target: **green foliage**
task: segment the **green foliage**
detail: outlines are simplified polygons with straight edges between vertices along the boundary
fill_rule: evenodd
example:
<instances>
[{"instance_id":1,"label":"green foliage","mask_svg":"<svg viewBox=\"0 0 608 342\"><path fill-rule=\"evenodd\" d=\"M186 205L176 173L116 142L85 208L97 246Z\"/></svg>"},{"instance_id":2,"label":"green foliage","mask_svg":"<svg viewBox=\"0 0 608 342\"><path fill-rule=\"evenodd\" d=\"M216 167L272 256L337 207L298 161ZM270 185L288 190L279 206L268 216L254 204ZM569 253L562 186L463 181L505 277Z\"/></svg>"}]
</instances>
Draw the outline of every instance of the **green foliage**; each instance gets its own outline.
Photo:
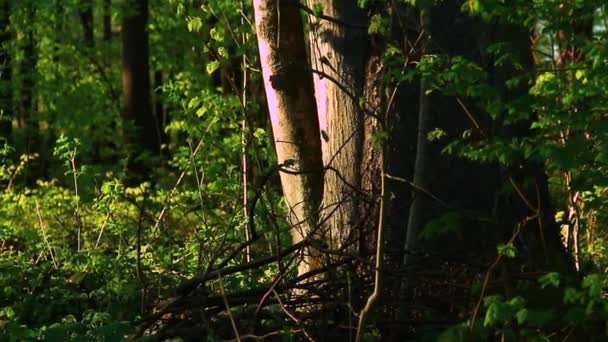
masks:
<instances>
[{"instance_id":1,"label":"green foliage","mask_svg":"<svg viewBox=\"0 0 608 342\"><path fill-rule=\"evenodd\" d=\"M435 219L430 221L424 228L420 234L420 239L425 240L432 240L443 235L450 233L456 233L461 231L464 225L464 218L462 214L458 212L449 212Z\"/></svg>"},{"instance_id":2,"label":"green foliage","mask_svg":"<svg viewBox=\"0 0 608 342\"><path fill-rule=\"evenodd\" d=\"M149 28L152 70L161 73L154 85L155 114L160 115L167 138L162 148L162 163L147 182L126 186L123 166L128 152L121 130L133 124L120 117L121 41L117 36L123 8L114 3L110 10L112 36L106 41L100 37L102 2L93 2L95 17L95 45L87 48L82 42L78 2L54 2L12 1L11 28L18 39L11 45L15 99L21 94L25 79L34 80L35 119L40 149L29 151L30 128L22 127L14 115L11 137L0 137L0 288L0 340L97 341L120 341L136 331L132 322L151 311L161 297L167 297L182 280L193 277L222 261L244 240L248 219L243 212L241 160L244 154L250 162L249 183L273 170L274 149L252 86L248 90L248 102L242 105L239 88L220 66L241 69L234 59L248 54L248 63L255 65L255 41L251 39L252 30L245 19L241 23L241 12L252 14L248 4L216 1L198 8L189 1L150 1ZM260 196L254 210L261 242L291 241L285 220L280 214L280 197L264 183L258 189L251 185L247 197ZM247 273L239 273L223 278L223 287L228 291L251 289L267 283L278 272L275 264ZM32 69L17 68L24 59L21 42L31 31L37 58ZM250 251L253 257L274 252L253 246ZM244 255L240 252L227 265L240 264ZM258 82L260 77L247 70L249 82ZM209 289L215 296L220 294L217 281ZM43 175L30 176L43 164ZM247 118L248 126L243 128L242 119Z\"/></svg>"},{"instance_id":3,"label":"green foliage","mask_svg":"<svg viewBox=\"0 0 608 342\"><path fill-rule=\"evenodd\" d=\"M149 312L160 299L170 296L179 281L197 276L216 266L244 241L250 218L254 220L261 243L251 246L251 256L274 255L284 242L291 243L276 179L272 178L278 167L298 167L295 159L276 166L272 136L259 101L264 99L257 62L251 2L223 1L151 0L148 28L151 49L150 62L154 76L154 119L161 121L166 138L157 157L160 161L146 183L125 185L125 165L130 149L121 132L134 124L121 116L121 64L120 19L129 9L114 3L106 14L100 1L93 1L95 13L94 47L83 44L80 1L10 1L9 39L0 43L10 58L10 88L2 75L0 89L7 89L14 108L0 108L0 120L12 123L10 135L0 139L0 340L119 341L135 331L131 323ZM501 340L544 340L592 331L608 318L607 281L604 271L608 266L608 209L605 199L608 188L608 97L608 51L606 41L606 5L600 0L560 2L545 0L531 1L473 0L462 1L463 20L482 28L472 55L444 53L431 34L430 54L419 54L419 42L410 41L406 48L399 46L397 18L387 15L402 5L413 13L404 23L442 2L404 0L387 10L388 1L357 1L369 14L368 33L382 45L379 94L387 94L393 88L425 82L425 96L455 100L472 124L456 133L438 124L426 136L432 147L441 146L447 158L463 158L474 164L496 165L507 175L525 165L541 165L546 171L559 217L555 217L567 233L582 281L574 281L566 274L551 271L538 278L504 285L507 297L490 285L480 301L479 315L433 335L444 341ZM423 240L465 238L488 220L451 209L429 220L419 236ZM273 264L208 282L208 291L219 298L222 290L247 292L263 284L283 285L275 278L284 265ZM526 276L528 267L516 264L528 256L523 232L507 241L500 231L497 243L490 234L474 237L494 246L507 276L519 272ZM370 137L375 149L390 145L388 125ZM101 13L111 18L110 37L102 37ZM245 215L243 197L259 200L251 215ZM590 34L573 24L593 17ZM530 58L527 33L534 30L534 62ZM248 188L244 192L242 159L248 160ZM235 267L247 258L239 252L226 265ZM510 32L526 31L524 43L513 40ZM317 4L312 7L313 15L323 15L326 9ZM457 314L460 319L470 311L470 301ZM367 108L371 99L359 98L358 107ZM319 61L325 66L335 68L325 56ZM376 329L367 338L380 339ZM324 245L315 240L312 245L321 249ZM486 262L485 255L474 264Z\"/></svg>"},{"instance_id":4,"label":"green foliage","mask_svg":"<svg viewBox=\"0 0 608 342\"><path fill-rule=\"evenodd\" d=\"M504 244L499 244L497 247L497 251L499 256L500 255L509 258L514 258L517 254L517 250L513 243L511 242Z\"/></svg>"},{"instance_id":5,"label":"green foliage","mask_svg":"<svg viewBox=\"0 0 608 342\"><path fill-rule=\"evenodd\" d=\"M368 33L371 34L378 34L385 35L387 34L388 26L388 19L378 14L376 14L371 17L370 22L368 29Z\"/></svg>"}]
</instances>

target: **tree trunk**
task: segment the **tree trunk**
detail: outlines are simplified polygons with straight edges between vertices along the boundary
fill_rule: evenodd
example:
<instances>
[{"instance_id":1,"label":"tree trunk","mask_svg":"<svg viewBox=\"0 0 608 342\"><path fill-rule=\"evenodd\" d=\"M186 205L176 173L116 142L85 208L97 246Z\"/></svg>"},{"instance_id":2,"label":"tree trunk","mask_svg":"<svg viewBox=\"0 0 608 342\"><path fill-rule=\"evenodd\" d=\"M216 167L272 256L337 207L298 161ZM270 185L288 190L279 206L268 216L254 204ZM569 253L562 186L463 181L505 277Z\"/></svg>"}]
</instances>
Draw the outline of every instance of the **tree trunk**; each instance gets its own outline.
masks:
<instances>
[{"instance_id":1,"label":"tree trunk","mask_svg":"<svg viewBox=\"0 0 608 342\"><path fill-rule=\"evenodd\" d=\"M21 48L23 57L19 66L19 71L21 75L21 80L18 104L18 125L23 131L25 135L25 148L24 153L30 155L35 154L39 157L28 164L24 173L27 184L34 184L35 180L42 176L44 172L44 157L41 152L41 135L39 129L39 123L35 111L34 93L36 74L36 67L38 58L33 25L26 25L22 34ZM27 13L27 20L30 24L35 22L36 9L34 4L30 3L26 3L25 13Z\"/></svg>"},{"instance_id":2,"label":"tree trunk","mask_svg":"<svg viewBox=\"0 0 608 342\"><path fill-rule=\"evenodd\" d=\"M12 131L13 105L13 94L11 85L12 79L12 70L11 66L12 62L11 50L9 46L13 38L11 25L10 24L11 2L5 0L0 7L0 46L2 47L0 50L0 150L6 144L8 144L11 137Z\"/></svg>"},{"instance_id":3,"label":"tree trunk","mask_svg":"<svg viewBox=\"0 0 608 342\"><path fill-rule=\"evenodd\" d=\"M278 161L282 169L280 173L281 183L289 211L288 218L292 226L292 235L294 243L310 238L319 238L319 233L316 228L318 223L318 209L322 192L322 165L320 140L311 73L302 63L307 59L302 25L299 10L294 1L280 0L276 1L254 0L255 20L263 79L272 126ZM298 268L299 274L303 274L320 263L319 255L313 250L309 248Z\"/></svg>"},{"instance_id":4,"label":"tree trunk","mask_svg":"<svg viewBox=\"0 0 608 342\"><path fill-rule=\"evenodd\" d=\"M160 143L168 143L167 137L164 132L164 128L167 124L166 119L164 107L163 94L162 88L163 84L163 70L156 70L154 73L154 117L156 128L157 133L160 138Z\"/></svg>"},{"instance_id":5,"label":"tree trunk","mask_svg":"<svg viewBox=\"0 0 608 342\"><path fill-rule=\"evenodd\" d=\"M150 158L158 156L160 149L160 139L152 112L150 96L149 48L147 28L148 10L148 0L130 0L125 8L126 12L122 22L123 63L123 99L124 103L123 116L125 123L125 130L123 137L130 152L127 165L128 178L145 179L150 171Z\"/></svg>"},{"instance_id":6,"label":"tree trunk","mask_svg":"<svg viewBox=\"0 0 608 342\"><path fill-rule=\"evenodd\" d=\"M429 147L428 134L432 128L432 124L433 120L431 106L427 92L427 82L424 80L420 80L420 87L418 109L418 119L416 151L413 179L414 190L413 191L413 199L409 211L403 263L405 267L411 265L415 258L418 236L424 226L428 204L427 194L424 193L424 189L428 189L431 164L429 153ZM420 49L423 55L427 54L426 47L430 42L430 19L427 7L420 10L420 17L423 47Z\"/></svg>"},{"instance_id":7,"label":"tree trunk","mask_svg":"<svg viewBox=\"0 0 608 342\"><path fill-rule=\"evenodd\" d=\"M103 41L107 41L111 40L112 34L112 22L111 17L112 19L111 6L111 0L103 0Z\"/></svg>"},{"instance_id":8,"label":"tree trunk","mask_svg":"<svg viewBox=\"0 0 608 342\"><path fill-rule=\"evenodd\" d=\"M84 43L86 47L90 48L94 47L94 26L93 5L92 0L81 0L80 3L79 13L82 27L83 31L83 35Z\"/></svg>"},{"instance_id":9,"label":"tree trunk","mask_svg":"<svg viewBox=\"0 0 608 342\"><path fill-rule=\"evenodd\" d=\"M367 19L364 11L353 1L309 0L307 4L309 8L322 7L325 18L329 17L333 20L322 19L310 14L310 52L314 78L315 94L320 127L323 137L322 146L323 164L329 168L325 173L321 217L325 231L333 248L341 248L351 244L357 239L356 227L361 226L359 208L363 147L363 127L364 115L359 103L363 95L365 56L368 38L366 25Z\"/></svg>"}]
</instances>

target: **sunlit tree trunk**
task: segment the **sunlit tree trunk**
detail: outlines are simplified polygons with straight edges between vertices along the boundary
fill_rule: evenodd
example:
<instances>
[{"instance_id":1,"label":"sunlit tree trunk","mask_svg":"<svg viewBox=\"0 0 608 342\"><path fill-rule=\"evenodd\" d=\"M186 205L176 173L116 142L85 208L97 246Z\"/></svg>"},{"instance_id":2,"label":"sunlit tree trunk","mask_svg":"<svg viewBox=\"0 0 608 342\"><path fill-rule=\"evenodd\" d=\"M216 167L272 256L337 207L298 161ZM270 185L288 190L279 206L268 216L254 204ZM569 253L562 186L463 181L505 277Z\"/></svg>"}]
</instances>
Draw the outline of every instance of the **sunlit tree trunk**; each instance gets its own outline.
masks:
<instances>
[{"instance_id":1,"label":"sunlit tree trunk","mask_svg":"<svg viewBox=\"0 0 608 342\"><path fill-rule=\"evenodd\" d=\"M323 163L329 169L325 172L322 208L323 227L333 248L340 248L352 243L357 239L356 227L361 225L359 207L361 184L361 169L363 157L363 128L364 114L359 102L363 96L367 41L366 16L364 11L358 6L356 1L310 0L306 2L309 8L322 8L324 17L333 19L329 20L310 15L310 46L311 64L314 74L315 95L320 127L323 139L322 143Z\"/></svg>"},{"instance_id":2,"label":"sunlit tree trunk","mask_svg":"<svg viewBox=\"0 0 608 342\"><path fill-rule=\"evenodd\" d=\"M288 219L292 226L293 241L297 243L311 236L317 239L318 208L322 194L322 166L319 130L313 90L312 77L305 63L307 59L303 29L300 14L295 2L282 0L274 1L254 0L255 23L258 37L258 43L263 79L272 126L278 162L282 167L280 174L281 182L289 212ZM300 263L298 272L302 274L320 264L319 256L314 250L308 249L303 261Z\"/></svg>"},{"instance_id":3,"label":"sunlit tree trunk","mask_svg":"<svg viewBox=\"0 0 608 342\"><path fill-rule=\"evenodd\" d=\"M582 47L590 41L593 37L593 32L594 8L580 8L577 10L571 9L568 15L571 18L568 26L558 33L557 38L558 53L555 67L556 71L567 72L568 69L573 69L577 68L576 64L584 62L585 58L585 52ZM582 215L581 216L582 206L580 193L574 189L573 183L573 171L565 171L562 176L567 199L568 207L566 239L565 244L568 251L574 258L576 269L580 268L579 258L580 250L579 233ZM569 127L560 131L560 141L565 145L569 143L573 140L579 139L587 133L579 130L574 130ZM584 112L588 110L583 103L572 104L571 113ZM556 99L557 105L561 99ZM587 227L589 231L594 227Z\"/></svg>"}]
</instances>

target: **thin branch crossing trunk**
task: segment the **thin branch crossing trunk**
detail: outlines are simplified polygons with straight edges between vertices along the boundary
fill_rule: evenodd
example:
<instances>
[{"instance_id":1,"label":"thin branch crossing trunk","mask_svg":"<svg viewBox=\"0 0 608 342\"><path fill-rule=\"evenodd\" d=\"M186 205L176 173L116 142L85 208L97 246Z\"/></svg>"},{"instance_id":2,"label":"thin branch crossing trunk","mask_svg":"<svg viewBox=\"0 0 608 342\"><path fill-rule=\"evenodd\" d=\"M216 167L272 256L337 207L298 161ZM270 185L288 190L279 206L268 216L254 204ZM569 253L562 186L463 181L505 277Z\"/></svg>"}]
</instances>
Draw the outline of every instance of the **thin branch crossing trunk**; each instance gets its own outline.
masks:
<instances>
[{"instance_id":1,"label":"thin branch crossing trunk","mask_svg":"<svg viewBox=\"0 0 608 342\"><path fill-rule=\"evenodd\" d=\"M295 2L282 0L276 1L254 0L255 24L258 36L258 43L263 79L272 126L278 162L281 167L280 177L283 190L289 211L288 218L292 226L292 235L294 243L310 238L323 238L317 235L318 211L322 189L322 169L320 136L311 74L306 66L301 63L307 59L303 28L298 7ZM297 272L302 274L315 267L320 263L320 255L310 248L306 248L306 252Z\"/></svg>"}]
</instances>

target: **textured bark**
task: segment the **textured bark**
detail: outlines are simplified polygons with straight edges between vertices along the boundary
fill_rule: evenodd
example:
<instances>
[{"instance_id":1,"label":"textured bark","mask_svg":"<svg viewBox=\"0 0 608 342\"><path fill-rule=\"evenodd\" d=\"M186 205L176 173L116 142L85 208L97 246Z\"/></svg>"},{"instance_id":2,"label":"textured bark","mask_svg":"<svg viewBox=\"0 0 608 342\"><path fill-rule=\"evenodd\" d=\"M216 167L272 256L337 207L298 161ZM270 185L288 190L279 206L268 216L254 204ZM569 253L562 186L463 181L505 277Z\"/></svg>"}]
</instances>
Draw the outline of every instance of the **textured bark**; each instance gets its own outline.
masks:
<instances>
[{"instance_id":1,"label":"textured bark","mask_svg":"<svg viewBox=\"0 0 608 342\"><path fill-rule=\"evenodd\" d=\"M280 172L281 183L289 211L288 219L292 225L292 233L294 244L312 235L317 238L318 208L321 198L322 184L322 169L320 139L311 75L306 66L306 53L303 30L299 10L293 1L280 0L276 1L254 0L255 19L263 78L272 125L278 161L286 169L291 172ZM320 262L319 255L312 250L308 250L298 270L301 274L316 266Z\"/></svg>"},{"instance_id":2,"label":"textured bark","mask_svg":"<svg viewBox=\"0 0 608 342\"><path fill-rule=\"evenodd\" d=\"M377 232L379 208L377 199L381 191L381 181L380 149L374 138L382 129L381 124L376 116L364 115L362 133L361 156L361 165L359 169L360 189L365 199L360 201L358 208L359 216L356 228L359 240L359 252L360 256L372 255L376 246L376 241L373 237ZM364 87L364 96L367 100L366 109L373 113L380 113L384 107L380 77L381 61L380 55L383 51L378 47L374 47L366 61Z\"/></svg>"},{"instance_id":3,"label":"textured bark","mask_svg":"<svg viewBox=\"0 0 608 342\"><path fill-rule=\"evenodd\" d=\"M324 178L322 212L323 228L334 248L338 248L354 241L356 237L355 228L359 223L358 198L361 181L363 122L364 116L358 102L363 95L365 53L367 39L366 22L366 15L357 5L356 1L319 0L310 0L306 2L310 9L320 5L323 9L323 15L335 19L331 21L311 16L310 51L312 68L315 72L314 78L315 92L320 129L324 138L322 142L323 164L333 169L327 171Z\"/></svg>"}]
</instances>

